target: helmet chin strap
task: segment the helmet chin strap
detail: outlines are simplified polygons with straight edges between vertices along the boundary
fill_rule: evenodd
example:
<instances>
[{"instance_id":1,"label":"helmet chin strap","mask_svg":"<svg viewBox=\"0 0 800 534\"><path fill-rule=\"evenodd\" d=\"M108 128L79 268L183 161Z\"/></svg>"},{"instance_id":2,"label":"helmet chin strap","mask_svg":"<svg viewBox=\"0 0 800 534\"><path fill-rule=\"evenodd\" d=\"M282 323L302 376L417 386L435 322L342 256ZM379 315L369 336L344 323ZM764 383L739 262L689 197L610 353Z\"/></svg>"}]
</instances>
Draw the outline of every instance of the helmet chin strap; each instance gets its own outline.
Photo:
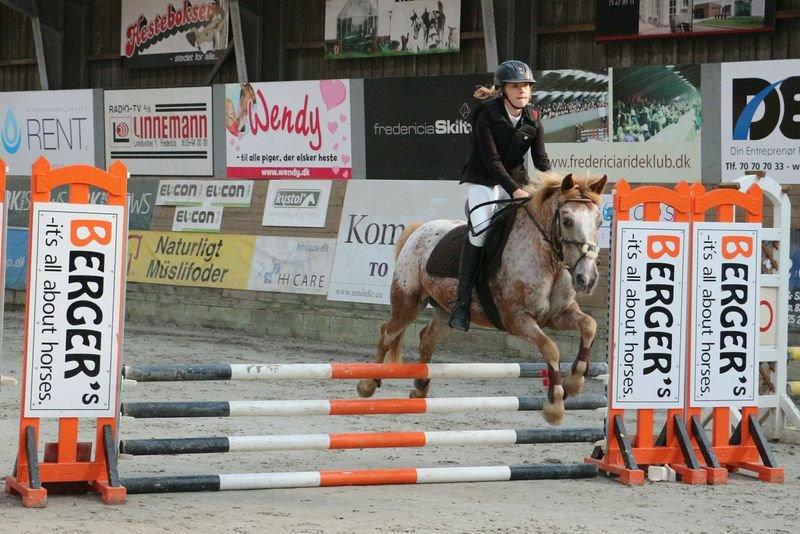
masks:
<instances>
[{"instance_id":1,"label":"helmet chin strap","mask_svg":"<svg viewBox=\"0 0 800 534\"><path fill-rule=\"evenodd\" d=\"M505 93L503 93L504 98L508 104L512 107L517 110L520 110L524 109L525 106L519 107L512 103Z\"/></svg>"}]
</instances>

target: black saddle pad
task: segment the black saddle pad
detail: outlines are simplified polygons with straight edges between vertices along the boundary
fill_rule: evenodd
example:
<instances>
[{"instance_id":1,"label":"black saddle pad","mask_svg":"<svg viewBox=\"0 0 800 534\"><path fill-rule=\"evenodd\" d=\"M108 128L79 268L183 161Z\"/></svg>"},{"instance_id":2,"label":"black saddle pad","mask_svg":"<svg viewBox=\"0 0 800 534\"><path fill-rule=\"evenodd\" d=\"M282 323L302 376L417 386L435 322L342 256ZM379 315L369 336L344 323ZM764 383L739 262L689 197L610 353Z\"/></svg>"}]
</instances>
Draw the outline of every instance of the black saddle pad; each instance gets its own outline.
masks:
<instances>
[{"instance_id":1,"label":"black saddle pad","mask_svg":"<svg viewBox=\"0 0 800 534\"><path fill-rule=\"evenodd\" d=\"M467 237L467 225L465 223L455 227L442 237L433 250L426 264L426 271L430 276L449 278L458 278L459 264L460 255L464 241ZM479 269L482 278L487 279L494 275L501 265L502 255L516 216L517 209L507 209L495 220L490 228L483 248L484 252Z\"/></svg>"}]
</instances>

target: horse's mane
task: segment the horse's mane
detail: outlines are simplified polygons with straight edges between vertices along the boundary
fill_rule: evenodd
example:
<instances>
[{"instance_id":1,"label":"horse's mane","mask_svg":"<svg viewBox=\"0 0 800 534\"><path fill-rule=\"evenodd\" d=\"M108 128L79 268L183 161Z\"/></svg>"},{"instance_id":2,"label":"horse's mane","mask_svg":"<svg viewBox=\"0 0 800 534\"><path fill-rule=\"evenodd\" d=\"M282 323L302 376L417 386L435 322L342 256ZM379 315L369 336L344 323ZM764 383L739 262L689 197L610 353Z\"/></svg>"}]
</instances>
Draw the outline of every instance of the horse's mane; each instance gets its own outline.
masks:
<instances>
[{"instance_id":1,"label":"horse's mane","mask_svg":"<svg viewBox=\"0 0 800 534\"><path fill-rule=\"evenodd\" d=\"M563 177L554 173L537 173L538 183L530 185L524 187L524 190L532 196L531 201L527 203L526 207L532 214L538 212L546 202L556 194L561 194L561 202L579 198L586 198L597 204L601 202L601 196L590 189L589 186L597 180L597 177L587 176L579 178L572 175L574 187L562 193L561 188Z\"/></svg>"}]
</instances>

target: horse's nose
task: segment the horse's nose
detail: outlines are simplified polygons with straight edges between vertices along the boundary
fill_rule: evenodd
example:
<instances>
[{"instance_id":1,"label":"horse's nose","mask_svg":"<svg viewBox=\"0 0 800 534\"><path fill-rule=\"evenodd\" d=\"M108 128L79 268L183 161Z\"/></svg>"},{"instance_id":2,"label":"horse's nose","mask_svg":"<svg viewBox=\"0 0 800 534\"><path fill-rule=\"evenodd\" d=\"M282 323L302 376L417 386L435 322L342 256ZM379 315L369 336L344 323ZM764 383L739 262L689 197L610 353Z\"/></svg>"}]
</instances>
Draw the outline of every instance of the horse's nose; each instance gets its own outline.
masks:
<instances>
[{"instance_id":1,"label":"horse's nose","mask_svg":"<svg viewBox=\"0 0 800 534\"><path fill-rule=\"evenodd\" d=\"M585 275L580 273L576 275L576 281L579 288L585 288L587 280Z\"/></svg>"}]
</instances>

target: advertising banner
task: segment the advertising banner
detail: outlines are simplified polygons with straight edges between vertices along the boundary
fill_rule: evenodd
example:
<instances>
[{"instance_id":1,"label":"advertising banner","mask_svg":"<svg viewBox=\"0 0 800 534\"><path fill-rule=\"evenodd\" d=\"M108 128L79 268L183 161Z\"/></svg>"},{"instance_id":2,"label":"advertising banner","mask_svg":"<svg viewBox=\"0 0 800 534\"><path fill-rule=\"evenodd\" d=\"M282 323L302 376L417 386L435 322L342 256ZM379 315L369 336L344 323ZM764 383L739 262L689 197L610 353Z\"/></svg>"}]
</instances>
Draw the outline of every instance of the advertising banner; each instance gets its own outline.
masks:
<instances>
[{"instance_id":1,"label":"advertising banner","mask_svg":"<svg viewBox=\"0 0 800 534\"><path fill-rule=\"evenodd\" d=\"M131 175L149 175L212 176L213 172L212 93L211 87L186 87L188 88L119 90L104 92L105 126L105 148L107 165L114 160L124 160Z\"/></svg>"},{"instance_id":2,"label":"advertising banner","mask_svg":"<svg viewBox=\"0 0 800 534\"><path fill-rule=\"evenodd\" d=\"M460 46L460 26L461 0L325 0L325 59L348 59L381 56L458 52Z\"/></svg>"},{"instance_id":3,"label":"advertising banner","mask_svg":"<svg viewBox=\"0 0 800 534\"><path fill-rule=\"evenodd\" d=\"M722 180L732 180L750 171L763 171L772 178L783 184L800 184L800 122L796 119L800 111L800 60L780 60L731 63L721 63L721 135Z\"/></svg>"},{"instance_id":4,"label":"advertising banner","mask_svg":"<svg viewBox=\"0 0 800 534\"><path fill-rule=\"evenodd\" d=\"M249 207L251 202L253 187L253 181L205 180L161 180L158 189L157 205L166 206L177 206L174 214L172 231L216 232L220 231L223 214L223 207L227 206L236 207Z\"/></svg>"},{"instance_id":5,"label":"advertising banner","mask_svg":"<svg viewBox=\"0 0 800 534\"><path fill-rule=\"evenodd\" d=\"M227 84L225 106L227 177L234 178L273 179L280 178L307 179L311 178L334 179L347 179L352 177L350 80L320 80L243 84Z\"/></svg>"},{"instance_id":6,"label":"advertising banner","mask_svg":"<svg viewBox=\"0 0 800 534\"><path fill-rule=\"evenodd\" d=\"M229 23L228 0L123 0L121 7L120 55L126 58L128 67L155 67L206 64L216 63L223 55L228 45L228 31Z\"/></svg>"},{"instance_id":7,"label":"advertising banner","mask_svg":"<svg viewBox=\"0 0 800 534\"><path fill-rule=\"evenodd\" d=\"M264 291L326 295L334 256L335 240L331 239L266 236L256 236L253 264L248 289Z\"/></svg>"},{"instance_id":8,"label":"advertising banner","mask_svg":"<svg viewBox=\"0 0 800 534\"><path fill-rule=\"evenodd\" d=\"M718 35L770 31L774 29L775 7L775 0L723 0L711 1L689 0L596 0L597 27L596 40L623 40L649 38L684 37L703 35Z\"/></svg>"},{"instance_id":9,"label":"advertising banner","mask_svg":"<svg viewBox=\"0 0 800 534\"><path fill-rule=\"evenodd\" d=\"M122 206L102 206L75 204L37 203L33 212L31 234L30 283L27 302L27 326L26 370L24 417L115 417L116 410L119 350L121 342L123 283L124 212Z\"/></svg>"},{"instance_id":10,"label":"advertising banner","mask_svg":"<svg viewBox=\"0 0 800 534\"><path fill-rule=\"evenodd\" d=\"M687 308L686 279L689 257L689 223L620 221L616 229L614 283L614 325L612 353L613 379L612 408L627 409L651 408L655 409L682 408L684 403L684 391L687 330L685 324Z\"/></svg>"},{"instance_id":11,"label":"advertising banner","mask_svg":"<svg viewBox=\"0 0 800 534\"><path fill-rule=\"evenodd\" d=\"M9 175L30 176L32 164L40 156L45 156L54 168L71 164L84 164L95 165L93 90L56 90L49 91L15 92L0 92L0 157L7 163Z\"/></svg>"},{"instance_id":12,"label":"advertising banner","mask_svg":"<svg viewBox=\"0 0 800 534\"><path fill-rule=\"evenodd\" d=\"M293 180L280 180L269 183L262 224L264 226L311 227L321 228L325 226L332 181L321 180L312 182Z\"/></svg>"},{"instance_id":13,"label":"advertising banner","mask_svg":"<svg viewBox=\"0 0 800 534\"><path fill-rule=\"evenodd\" d=\"M472 97L476 86L491 83L492 75L488 73L450 76L368 79L364 81L365 103L365 137L367 172L367 179L410 180L459 180L470 151L469 134L472 128L466 120L479 101ZM389 107L385 102L393 102Z\"/></svg>"},{"instance_id":14,"label":"advertising banner","mask_svg":"<svg viewBox=\"0 0 800 534\"><path fill-rule=\"evenodd\" d=\"M6 262L5 273L5 288L20 291L25 290L27 281L28 234L28 229L13 228L9 228L7 236Z\"/></svg>"},{"instance_id":15,"label":"advertising banner","mask_svg":"<svg viewBox=\"0 0 800 534\"><path fill-rule=\"evenodd\" d=\"M758 356L760 316L760 224L695 222L693 232L695 268L692 273L692 289L693 301L691 406L696 407L732 407L753 406L758 404Z\"/></svg>"},{"instance_id":16,"label":"advertising banner","mask_svg":"<svg viewBox=\"0 0 800 534\"><path fill-rule=\"evenodd\" d=\"M173 285L238 289L246 289L248 284L255 236L207 234L187 234L168 232L142 231L130 231L128 241L128 281Z\"/></svg>"},{"instance_id":17,"label":"advertising banner","mask_svg":"<svg viewBox=\"0 0 800 534\"><path fill-rule=\"evenodd\" d=\"M389 290L393 274L395 257L394 246L408 223L429 221L436 219L464 219L465 189L452 181L372 181L357 180L349 182L342 211L328 296L328 300L389 304Z\"/></svg>"}]
</instances>

